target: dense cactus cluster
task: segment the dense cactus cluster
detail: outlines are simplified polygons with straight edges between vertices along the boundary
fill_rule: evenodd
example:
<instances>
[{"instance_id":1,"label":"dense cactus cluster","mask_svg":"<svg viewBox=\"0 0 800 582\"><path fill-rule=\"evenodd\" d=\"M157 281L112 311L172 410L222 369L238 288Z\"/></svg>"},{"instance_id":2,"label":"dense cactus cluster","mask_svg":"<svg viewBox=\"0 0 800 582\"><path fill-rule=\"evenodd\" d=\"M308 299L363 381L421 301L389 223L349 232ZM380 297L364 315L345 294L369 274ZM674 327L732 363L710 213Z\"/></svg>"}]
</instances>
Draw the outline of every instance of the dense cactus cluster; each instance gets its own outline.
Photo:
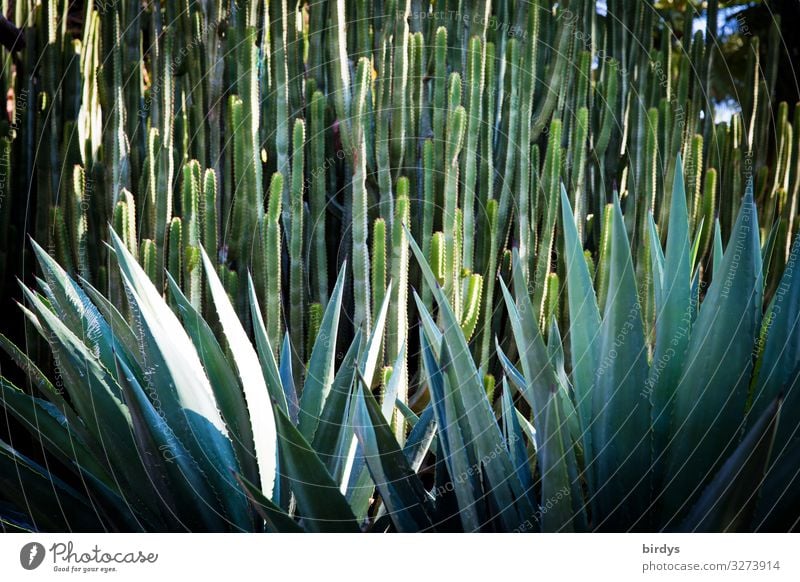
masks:
<instances>
[{"instance_id":1,"label":"dense cactus cluster","mask_svg":"<svg viewBox=\"0 0 800 582\"><path fill-rule=\"evenodd\" d=\"M0 443L0 524L9 529L520 531L789 529L797 527L800 406L800 280L794 277L800 186L800 107L773 101L781 42L777 21L768 35L746 38L749 58L740 109L721 122L712 84L714 65L725 58L718 44L717 0L706 2L705 30L693 33L694 9L664 11L651 0L425 2L417 0L284 0L67 2L55 0L18 0L1 6L22 33L3 55L0 85L10 98L0 131L0 300L22 306L3 320L2 403L12 418ZM35 454L16 444L22 428L32 429Z\"/></svg>"}]
</instances>

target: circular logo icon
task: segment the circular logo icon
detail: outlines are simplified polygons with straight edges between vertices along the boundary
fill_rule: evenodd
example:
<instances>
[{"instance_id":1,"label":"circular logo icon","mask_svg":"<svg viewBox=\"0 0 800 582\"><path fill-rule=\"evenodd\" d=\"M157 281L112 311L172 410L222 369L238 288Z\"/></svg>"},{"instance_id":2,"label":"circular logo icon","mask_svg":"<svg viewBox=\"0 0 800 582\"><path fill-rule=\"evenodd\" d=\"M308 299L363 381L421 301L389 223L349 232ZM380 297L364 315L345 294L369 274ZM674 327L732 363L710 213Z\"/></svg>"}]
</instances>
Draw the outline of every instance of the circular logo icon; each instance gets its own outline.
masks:
<instances>
[{"instance_id":1,"label":"circular logo icon","mask_svg":"<svg viewBox=\"0 0 800 582\"><path fill-rule=\"evenodd\" d=\"M20 552L20 562L23 568L27 570L33 570L41 565L45 557L46 552L44 546L41 544L36 542L32 542L24 545Z\"/></svg>"}]
</instances>

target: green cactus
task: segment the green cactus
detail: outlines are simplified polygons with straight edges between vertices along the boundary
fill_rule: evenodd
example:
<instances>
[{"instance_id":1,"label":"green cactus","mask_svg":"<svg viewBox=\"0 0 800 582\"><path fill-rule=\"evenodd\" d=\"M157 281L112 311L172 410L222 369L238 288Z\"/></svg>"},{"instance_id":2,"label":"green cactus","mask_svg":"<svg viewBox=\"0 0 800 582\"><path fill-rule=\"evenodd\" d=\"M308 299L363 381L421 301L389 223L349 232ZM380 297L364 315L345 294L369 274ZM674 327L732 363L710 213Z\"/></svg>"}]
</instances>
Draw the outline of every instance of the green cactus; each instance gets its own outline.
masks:
<instances>
[{"instance_id":1,"label":"green cactus","mask_svg":"<svg viewBox=\"0 0 800 582\"><path fill-rule=\"evenodd\" d=\"M386 356L388 361L396 363L394 374L399 374L397 398L400 402L408 403L408 365L407 348L409 320L408 314L409 248L406 232L410 222L409 180L405 177L400 177L397 182L397 191L394 220L392 225L391 256L391 289L392 297L390 302L386 338ZM399 443L405 442L405 422L401 419L397 424L395 435Z\"/></svg>"},{"instance_id":2,"label":"green cactus","mask_svg":"<svg viewBox=\"0 0 800 582\"><path fill-rule=\"evenodd\" d=\"M366 170L365 111L369 83L370 61L363 57L358 64L354 117L352 121L353 132L352 136L357 148L354 152L352 239L353 267L353 284L355 308L355 326L361 328L365 335L368 335L371 328L370 301L371 295L369 269L369 256L367 243L368 231L368 195L366 183L367 168Z\"/></svg>"},{"instance_id":3,"label":"green cactus","mask_svg":"<svg viewBox=\"0 0 800 582\"><path fill-rule=\"evenodd\" d=\"M289 328L295 356L294 364L295 376L299 377L299 368L305 360L304 348L306 339L304 318L307 312L306 303L304 245L304 203L303 199L305 124L302 119L296 119L293 134L292 174L291 183L291 226L289 240L289 260L290 264L289 283L289 299L290 303L289 316Z\"/></svg>"},{"instance_id":4,"label":"green cactus","mask_svg":"<svg viewBox=\"0 0 800 582\"><path fill-rule=\"evenodd\" d=\"M373 222L372 239L371 268L372 278L371 286L372 292L372 313L378 313L383 302L386 289L387 279L386 226L385 219L378 218Z\"/></svg>"}]
</instances>

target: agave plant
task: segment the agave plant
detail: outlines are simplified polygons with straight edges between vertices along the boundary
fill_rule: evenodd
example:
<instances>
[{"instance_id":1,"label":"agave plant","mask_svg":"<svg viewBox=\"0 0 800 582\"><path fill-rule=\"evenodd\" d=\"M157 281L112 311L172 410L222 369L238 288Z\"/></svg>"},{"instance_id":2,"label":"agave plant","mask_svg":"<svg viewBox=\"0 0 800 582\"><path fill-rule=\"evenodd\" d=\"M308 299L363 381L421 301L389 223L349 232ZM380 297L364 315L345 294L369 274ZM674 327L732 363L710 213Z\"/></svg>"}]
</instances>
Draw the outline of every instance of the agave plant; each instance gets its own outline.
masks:
<instances>
[{"instance_id":1,"label":"agave plant","mask_svg":"<svg viewBox=\"0 0 800 582\"><path fill-rule=\"evenodd\" d=\"M797 313L799 284L785 273L781 288L762 319L763 268L752 193L746 193L728 250L716 253L716 276L699 306L680 165L675 181L666 252L661 249L652 220L654 288L657 310L654 354L666 354L650 365L631 253L618 200L611 207L608 295L601 315L565 189L561 199L569 301L571 374L555 318L545 341L515 252L513 293L501 282L519 358L518 366L497 346L505 373L497 416L465 335L445 292L413 238L410 243L437 306L437 317L415 296L421 315L420 346L430 404L417 416L397 398L400 374L392 373L379 400L372 391L389 303L387 294L368 339L358 331L345 356L335 365L345 273L341 273L320 322L301 390L294 379L287 337L278 365L260 312L252 279L248 281L256 348L252 345L207 255L201 254L223 342L170 277L173 311L117 235L111 238L127 297L126 317L87 282L76 282L34 242L44 276L36 290L25 288L25 314L50 344L62 382L55 385L4 337L3 346L26 372L40 394L29 396L3 378L3 404L43 447L44 464L2 443L9 504L2 507L5 526L23 529L117 530L422 531L748 530L770 527L798 508L793 486L799 416L797 352L784 349L800 341ZM411 427L402 445L395 436L399 414Z\"/></svg>"}]
</instances>

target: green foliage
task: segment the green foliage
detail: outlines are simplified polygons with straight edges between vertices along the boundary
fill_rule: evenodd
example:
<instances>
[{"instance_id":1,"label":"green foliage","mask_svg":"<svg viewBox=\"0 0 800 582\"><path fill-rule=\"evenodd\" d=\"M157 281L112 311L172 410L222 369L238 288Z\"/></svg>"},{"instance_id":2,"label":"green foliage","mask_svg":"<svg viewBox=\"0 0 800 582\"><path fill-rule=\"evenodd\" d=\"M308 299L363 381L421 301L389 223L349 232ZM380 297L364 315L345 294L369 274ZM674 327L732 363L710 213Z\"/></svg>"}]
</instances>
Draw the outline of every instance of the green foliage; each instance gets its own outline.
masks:
<instances>
[{"instance_id":1,"label":"green foliage","mask_svg":"<svg viewBox=\"0 0 800 582\"><path fill-rule=\"evenodd\" d=\"M741 111L720 122L712 99L713 71L727 63L716 30L690 35L691 19L650 1L608 0L608 16L595 11L594 3L484 2L485 22L420 18L435 2L272 2L82 3L34 0L15 3L15 19L32 23L27 47L0 70L0 86L10 98L10 119L0 121L0 270L0 299L10 315L3 323L2 407L34 440L32 450L0 442L0 524L22 530L495 531L760 530L793 527L800 507L797 476L800 415L800 278L794 276L800 229L800 108L771 101L779 71L777 29L734 39L753 54L740 72Z\"/></svg>"}]
</instances>

